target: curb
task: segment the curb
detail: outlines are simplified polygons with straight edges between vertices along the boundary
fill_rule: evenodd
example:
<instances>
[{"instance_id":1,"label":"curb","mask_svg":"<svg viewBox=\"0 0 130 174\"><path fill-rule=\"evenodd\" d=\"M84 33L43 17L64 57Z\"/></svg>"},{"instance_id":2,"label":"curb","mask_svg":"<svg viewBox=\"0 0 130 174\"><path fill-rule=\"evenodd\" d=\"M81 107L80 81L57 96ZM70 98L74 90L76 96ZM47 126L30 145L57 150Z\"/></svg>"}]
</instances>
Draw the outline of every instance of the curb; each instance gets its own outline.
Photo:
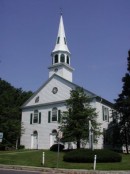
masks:
<instances>
[{"instance_id":1,"label":"curb","mask_svg":"<svg viewBox=\"0 0 130 174\"><path fill-rule=\"evenodd\" d=\"M65 169L49 168L41 167L27 166L11 165L1 165L0 163L0 168L3 169L10 169L19 170L34 171L44 172L48 173L47 172L55 174L59 174L57 173L62 174L130 174L130 171L102 171L94 170L96 171L90 170L84 170L78 169L80 170L72 169Z\"/></svg>"}]
</instances>

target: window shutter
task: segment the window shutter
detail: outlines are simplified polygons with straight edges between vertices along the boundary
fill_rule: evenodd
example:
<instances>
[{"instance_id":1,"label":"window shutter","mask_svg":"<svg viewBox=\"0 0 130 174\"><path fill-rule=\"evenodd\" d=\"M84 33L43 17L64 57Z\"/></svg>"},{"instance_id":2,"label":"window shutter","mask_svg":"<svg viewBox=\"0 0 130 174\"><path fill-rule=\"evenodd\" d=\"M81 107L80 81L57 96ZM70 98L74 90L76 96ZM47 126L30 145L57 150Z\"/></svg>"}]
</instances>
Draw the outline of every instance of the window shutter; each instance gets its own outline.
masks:
<instances>
[{"instance_id":1,"label":"window shutter","mask_svg":"<svg viewBox=\"0 0 130 174\"><path fill-rule=\"evenodd\" d=\"M48 111L48 123L50 123L51 119L51 111Z\"/></svg>"},{"instance_id":2,"label":"window shutter","mask_svg":"<svg viewBox=\"0 0 130 174\"><path fill-rule=\"evenodd\" d=\"M104 120L104 115L105 117L104 112L104 106L102 106L102 110L103 122Z\"/></svg>"},{"instance_id":3,"label":"window shutter","mask_svg":"<svg viewBox=\"0 0 130 174\"><path fill-rule=\"evenodd\" d=\"M41 112L39 112L39 124L41 124Z\"/></svg>"},{"instance_id":4,"label":"window shutter","mask_svg":"<svg viewBox=\"0 0 130 174\"><path fill-rule=\"evenodd\" d=\"M32 124L33 114L31 112L30 117L30 124Z\"/></svg>"},{"instance_id":5,"label":"window shutter","mask_svg":"<svg viewBox=\"0 0 130 174\"><path fill-rule=\"evenodd\" d=\"M61 119L61 110L58 110L58 123L60 123Z\"/></svg>"},{"instance_id":6,"label":"window shutter","mask_svg":"<svg viewBox=\"0 0 130 174\"><path fill-rule=\"evenodd\" d=\"M108 111L108 123L109 121L109 109Z\"/></svg>"}]
</instances>

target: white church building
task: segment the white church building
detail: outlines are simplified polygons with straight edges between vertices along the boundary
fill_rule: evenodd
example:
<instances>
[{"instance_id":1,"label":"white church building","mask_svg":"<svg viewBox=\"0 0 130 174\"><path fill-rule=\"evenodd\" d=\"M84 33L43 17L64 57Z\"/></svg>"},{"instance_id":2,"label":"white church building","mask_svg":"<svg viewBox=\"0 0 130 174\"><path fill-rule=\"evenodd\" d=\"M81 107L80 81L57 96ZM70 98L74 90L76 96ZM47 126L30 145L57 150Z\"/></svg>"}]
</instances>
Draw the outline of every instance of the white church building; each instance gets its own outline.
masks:
<instances>
[{"instance_id":1,"label":"white church building","mask_svg":"<svg viewBox=\"0 0 130 174\"><path fill-rule=\"evenodd\" d=\"M23 130L24 128L24 132L21 136L20 144L25 146L26 149L49 149L52 145L56 143L56 136L58 129L61 113L67 110L66 107L66 100L70 98L70 91L75 88L79 86L79 85L73 83L73 69L70 64L71 60L71 54L68 48L65 33L62 14L60 18L59 28L55 46L51 54L52 58L52 64L49 68L49 78L22 106L22 121L21 119ZM108 101L85 89L85 93L89 96L93 98L91 103L92 107L96 108L96 112L98 113L97 122L101 124L101 132L104 133L108 126L108 125L112 119L111 117L113 104ZM103 133L98 139L97 143L93 147L99 149L104 147L105 139ZM73 143L68 142L68 146L71 145L71 148L75 148L77 146Z\"/></svg>"}]
</instances>

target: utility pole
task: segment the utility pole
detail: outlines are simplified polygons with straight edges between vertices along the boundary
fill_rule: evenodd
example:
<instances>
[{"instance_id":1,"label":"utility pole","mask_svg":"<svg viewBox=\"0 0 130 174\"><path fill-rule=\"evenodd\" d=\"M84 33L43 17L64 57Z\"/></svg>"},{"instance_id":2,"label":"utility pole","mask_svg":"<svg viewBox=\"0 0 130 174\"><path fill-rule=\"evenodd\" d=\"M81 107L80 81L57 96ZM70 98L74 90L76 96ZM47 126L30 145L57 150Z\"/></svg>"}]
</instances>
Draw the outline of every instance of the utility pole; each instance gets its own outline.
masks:
<instances>
[{"instance_id":1,"label":"utility pole","mask_svg":"<svg viewBox=\"0 0 130 174\"><path fill-rule=\"evenodd\" d=\"M94 150L93 145L93 134L91 122L89 119L89 149Z\"/></svg>"}]
</instances>

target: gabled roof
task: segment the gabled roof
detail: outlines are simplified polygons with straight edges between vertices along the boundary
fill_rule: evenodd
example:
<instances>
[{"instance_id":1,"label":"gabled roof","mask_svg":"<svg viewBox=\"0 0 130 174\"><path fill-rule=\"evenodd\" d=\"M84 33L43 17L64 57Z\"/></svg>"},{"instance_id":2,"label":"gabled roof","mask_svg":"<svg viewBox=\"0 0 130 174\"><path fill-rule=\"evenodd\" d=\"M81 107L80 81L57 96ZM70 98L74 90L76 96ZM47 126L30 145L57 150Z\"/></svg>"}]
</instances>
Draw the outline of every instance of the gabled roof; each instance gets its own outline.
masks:
<instances>
[{"instance_id":1,"label":"gabled roof","mask_svg":"<svg viewBox=\"0 0 130 174\"><path fill-rule=\"evenodd\" d=\"M63 81L69 83L67 84L72 84L70 85L74 86L74 88L78 87L82 87L78 85L65 79L60 76L56 74L53 74L39 89L35 92L34 93L21 107L22 108L26 108L26 106L39 92L40 90L44 88L45 85L46 87L46 83L47 84L55 77L57 77ZM90 97L93 98L94 98L98 101L102 103L106 103L108 105L112 106L114 105L110 102L104 99L99 96L98 96L95 94L86 89L83 88L86 94L88 95L88 93ZM50 103L47 103L43 105L49 104ZM62 101L60 102L64 102L66 101ZM50 104L52 103L51 101Z\"/></svg>"}]
</instances>

